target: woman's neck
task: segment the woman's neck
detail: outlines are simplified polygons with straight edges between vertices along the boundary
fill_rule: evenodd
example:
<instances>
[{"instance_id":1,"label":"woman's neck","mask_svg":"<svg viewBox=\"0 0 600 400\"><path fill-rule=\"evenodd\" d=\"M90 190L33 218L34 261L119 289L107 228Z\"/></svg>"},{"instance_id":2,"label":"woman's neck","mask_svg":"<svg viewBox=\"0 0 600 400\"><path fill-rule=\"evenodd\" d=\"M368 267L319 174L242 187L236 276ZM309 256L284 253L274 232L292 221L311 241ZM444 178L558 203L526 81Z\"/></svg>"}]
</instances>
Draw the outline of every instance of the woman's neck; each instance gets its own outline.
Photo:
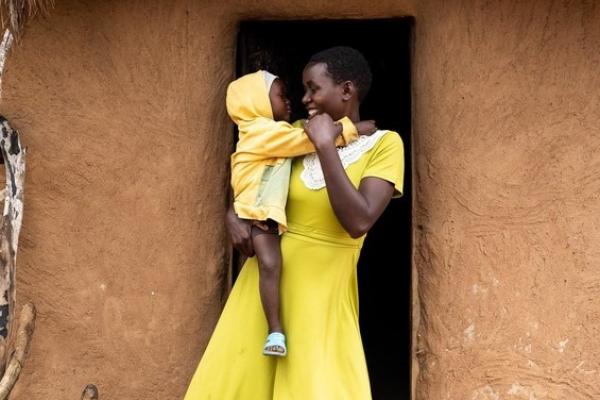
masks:
<instances>
[{"instance_id":1,"label":"woman's neck","mask_svg":"<svg viewBox=\"0 0 600 400\"><path fill-rule=\"evenodd\" d=\"M360 121L360 114L358 109L357 109L350 113L349 113L348 117L352 122L356 122Z\"/></svg>"}]
</instances>

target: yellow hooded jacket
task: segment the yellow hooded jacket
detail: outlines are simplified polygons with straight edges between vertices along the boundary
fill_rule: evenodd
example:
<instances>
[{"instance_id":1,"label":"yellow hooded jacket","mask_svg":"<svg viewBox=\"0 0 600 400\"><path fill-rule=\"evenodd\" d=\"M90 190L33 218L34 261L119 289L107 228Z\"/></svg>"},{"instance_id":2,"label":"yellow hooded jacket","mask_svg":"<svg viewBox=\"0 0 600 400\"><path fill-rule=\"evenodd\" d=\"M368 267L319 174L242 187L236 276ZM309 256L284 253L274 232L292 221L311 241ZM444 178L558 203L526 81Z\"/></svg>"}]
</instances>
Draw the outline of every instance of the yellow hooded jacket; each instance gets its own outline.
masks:
<instances>
[{"instance_id":1,"label":"yellow hooded jacket","mask_svg":"<svg viewBox=\"0 0 600 400\"><path fill-rule=\"evenodd\" d=\"M280 232L285 231L287 224L285 211L291 168L291 158L315 152L315 148L303 129L284 121L274 121L264 71L260 71L245 75L229 84L226 97L227 113L238 127L239 137L235 152L231 157L231 168L232 172L231 183L234 194L234 210L240 218L262 221L272 219L279 224ZM357 139L358 135L355 127L347 117L341 120L343 131L336 141L336 146L343 146Z\"/></svg>"}]
</instances>

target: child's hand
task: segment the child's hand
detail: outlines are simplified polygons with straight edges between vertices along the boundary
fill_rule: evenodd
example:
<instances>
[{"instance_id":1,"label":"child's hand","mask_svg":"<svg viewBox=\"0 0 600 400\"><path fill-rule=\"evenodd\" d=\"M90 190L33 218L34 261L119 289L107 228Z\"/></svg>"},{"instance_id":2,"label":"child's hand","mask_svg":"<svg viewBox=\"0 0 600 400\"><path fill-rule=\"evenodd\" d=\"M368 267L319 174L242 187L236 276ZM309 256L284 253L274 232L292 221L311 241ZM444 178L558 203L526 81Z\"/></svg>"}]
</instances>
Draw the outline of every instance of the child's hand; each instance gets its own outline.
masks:
<instances>
[{"instance_id":1,"label":"child's hand","mask_svg":"<svg viewBox=\"0 0 600 400\"><path fill-rule=\"evenodd\" d=\"M342 131L342 125L339 123L335 123L329 114L324 113L318 114L309 119L305 124L304 128L309 138L316 148L321 147L319 146L335 145L335 141Z\"/></svg>"},{"instance_id":2,"label":"child's hand","mask_svg":"<svg viewBox=\"0 0 600 400\"><path fill-rule=\"evenodd\" d=\"M355 126L357 130L359 135L362 135L369 136L376 132L378 129L374 120L366 120L364 121L359 121L355 123Z\"/></svg>"}]
</instances>

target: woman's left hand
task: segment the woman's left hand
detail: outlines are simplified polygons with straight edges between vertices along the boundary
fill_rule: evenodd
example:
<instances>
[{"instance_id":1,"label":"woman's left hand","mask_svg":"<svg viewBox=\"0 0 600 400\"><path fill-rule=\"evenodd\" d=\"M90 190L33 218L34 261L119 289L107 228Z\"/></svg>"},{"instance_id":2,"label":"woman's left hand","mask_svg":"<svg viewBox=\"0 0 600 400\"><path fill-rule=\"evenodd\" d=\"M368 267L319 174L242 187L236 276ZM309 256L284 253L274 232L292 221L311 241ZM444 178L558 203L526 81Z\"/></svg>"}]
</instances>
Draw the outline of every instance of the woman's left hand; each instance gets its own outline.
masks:
<instances>
[{"instance_id":1,"label":"woman's left hand","mask_svg":"<svg viewBox=\"0 0 600 400\"><path fill-rule=\"evenodd\" d=\"M305 124L304 128L309 138L315 147L316 148L331 145L335 147L335 141L342 131L342 124L334 122L330 115L325 113L321 114L318 114L308 120Z\"/></svg>"}]
</instances>

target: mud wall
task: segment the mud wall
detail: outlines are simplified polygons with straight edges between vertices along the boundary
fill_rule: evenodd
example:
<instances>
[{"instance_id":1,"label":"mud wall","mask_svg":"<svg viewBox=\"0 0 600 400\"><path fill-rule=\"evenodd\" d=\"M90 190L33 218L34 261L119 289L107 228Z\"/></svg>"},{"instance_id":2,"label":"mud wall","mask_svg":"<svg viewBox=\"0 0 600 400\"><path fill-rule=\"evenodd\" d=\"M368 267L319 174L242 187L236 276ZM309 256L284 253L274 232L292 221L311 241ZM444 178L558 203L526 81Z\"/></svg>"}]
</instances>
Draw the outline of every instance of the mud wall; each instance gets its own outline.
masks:
<instances>
[{"instance_id":1,"label":"mud wall","mask_svg":"<svg viewBox=\"0 0 600 400\"><path fill-rule=\"evenodd\" d=\"M181 399L218 316L227 285L228 252L222 222L227 196L227 164L231 146L230 126L223 109L224 87L233 76L236 21L249 18L363 18L415 15L414 101L415 271L415 303L417 394L418 399L593 399L600 393L599 307L594 297L599 293L600 225L600 139L599 86L600 9L591 2L478 1L366 2L355 0L338 4L309 0L296 4L274 0L253 2L133 1L82 2L58 1L50 17L32 21L22 42L13 48L6 65L0 109L21 132L29 149L26 211L21 238L18 273L19 300L33 300L40 311L33 346L12 399L77 398L86 383L97 383L103 399Z\"/></svg>"},{"instance_id":2,"label":"mud wall","mask_svg":"<svg viewBox=\"0 0 600 400\"><path fill-rule=\"evenodd\" d=\"M449 2L430 2L419 9L415 43L416 59L414 96L416 197L415 263L419 273L419 296L421 303L419 399L600 399L600 308L598 304L600 248L600 111L600 7L593 2L520 1L484 2Z\"/></svg>"}]
</instances>

